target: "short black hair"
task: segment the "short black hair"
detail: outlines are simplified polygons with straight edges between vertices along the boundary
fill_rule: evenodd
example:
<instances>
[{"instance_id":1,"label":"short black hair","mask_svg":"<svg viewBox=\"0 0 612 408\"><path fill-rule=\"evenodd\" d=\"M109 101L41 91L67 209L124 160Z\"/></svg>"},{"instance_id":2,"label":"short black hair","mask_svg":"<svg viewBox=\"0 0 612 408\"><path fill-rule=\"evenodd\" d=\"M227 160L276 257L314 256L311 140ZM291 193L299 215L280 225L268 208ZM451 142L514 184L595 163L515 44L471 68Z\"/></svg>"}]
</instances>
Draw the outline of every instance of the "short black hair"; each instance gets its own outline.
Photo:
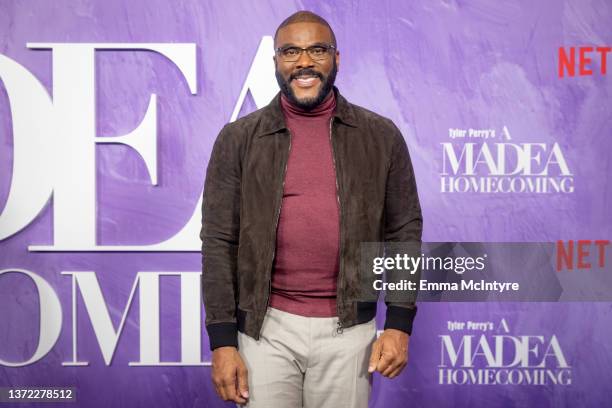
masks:
<instances>
[{"instance_id":1,"label":"short black hair","mask_svg":"<svg viewBox=\"0 0 612 408\"><path fill-rule=\"evenodd\" d=\"M314 13L309 11L303 10L295 13L286 18L278 27L275 32L274 37L274 44L276 44L277 35L280 29L285 27L294 23L307 22L311 22L320 24L326 26L329 30L331 34L332 40L332 44L335 48L337 46L336 39L335 35L330 25L325 19Z\"/></svg>"}]
</instances>

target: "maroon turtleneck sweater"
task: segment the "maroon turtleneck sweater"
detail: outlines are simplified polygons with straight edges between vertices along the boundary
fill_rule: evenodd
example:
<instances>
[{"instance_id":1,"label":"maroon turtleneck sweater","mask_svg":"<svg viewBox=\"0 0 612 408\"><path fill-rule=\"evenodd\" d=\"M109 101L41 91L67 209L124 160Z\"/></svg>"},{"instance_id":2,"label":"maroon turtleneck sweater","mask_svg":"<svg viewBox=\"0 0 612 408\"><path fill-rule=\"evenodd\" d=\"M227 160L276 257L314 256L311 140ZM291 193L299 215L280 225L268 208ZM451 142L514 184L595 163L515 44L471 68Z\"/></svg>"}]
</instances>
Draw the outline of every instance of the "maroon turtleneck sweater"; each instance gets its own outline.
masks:
<instances>
[{"instance_id":1,"label":"maroon turtleneck sweater","mask_svg":"<svg viewBox=\"0 0 612 408\"><path fill-rule=\"evenodd\" d=\"M294 105L281 94L281 105L291 136L291 146L288 159L282 203L276 239L276 253L272 278L272 288L270 306L290 313L312 317L331 317L336 315L336 293L339 264L339 211L336 193L336 179L330 139L330 121L337 103L333 91L317 108L307 112Z\"/></svg>"}]
</instances>

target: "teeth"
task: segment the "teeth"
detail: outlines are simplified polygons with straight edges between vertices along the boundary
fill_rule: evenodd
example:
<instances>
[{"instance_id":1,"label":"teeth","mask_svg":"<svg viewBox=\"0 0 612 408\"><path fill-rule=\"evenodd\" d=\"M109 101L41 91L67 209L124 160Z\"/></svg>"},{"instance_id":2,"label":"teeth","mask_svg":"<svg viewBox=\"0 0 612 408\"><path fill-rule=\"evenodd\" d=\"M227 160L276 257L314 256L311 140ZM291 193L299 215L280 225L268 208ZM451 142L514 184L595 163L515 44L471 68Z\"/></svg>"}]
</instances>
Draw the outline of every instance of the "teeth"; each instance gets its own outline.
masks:
<instances>
[{"instance_id":1,"label":"teeth","mask_svg":"<svg viewBox=\"0 0 612 408\"><path fill-rule=\"evenodd\" d=\"M313 86L316 82L318 78L319 77L313 76L301 76L295 78L295 83L296 83L298 87L309 87Z\"/></svg>"}]
</instances>

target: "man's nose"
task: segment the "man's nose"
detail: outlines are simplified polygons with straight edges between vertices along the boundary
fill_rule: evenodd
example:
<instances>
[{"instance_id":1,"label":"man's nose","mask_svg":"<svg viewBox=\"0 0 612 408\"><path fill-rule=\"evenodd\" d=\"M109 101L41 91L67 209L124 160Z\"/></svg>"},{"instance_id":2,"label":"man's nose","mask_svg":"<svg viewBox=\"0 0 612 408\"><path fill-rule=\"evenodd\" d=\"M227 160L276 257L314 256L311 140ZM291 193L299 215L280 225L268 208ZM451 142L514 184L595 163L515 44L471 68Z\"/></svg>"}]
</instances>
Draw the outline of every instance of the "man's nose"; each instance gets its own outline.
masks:
<instances>
[{"instance_id":1,"label":"man's nose","mask_svg":"<svg viewBox=\"0 0 612 408\"><path fill-rule=\"evenodd\" d=\"M303 50L298 59L296 62L296 68L314 67L314 62L311 58L307 51Z\"/></svg>"}]
</instances>

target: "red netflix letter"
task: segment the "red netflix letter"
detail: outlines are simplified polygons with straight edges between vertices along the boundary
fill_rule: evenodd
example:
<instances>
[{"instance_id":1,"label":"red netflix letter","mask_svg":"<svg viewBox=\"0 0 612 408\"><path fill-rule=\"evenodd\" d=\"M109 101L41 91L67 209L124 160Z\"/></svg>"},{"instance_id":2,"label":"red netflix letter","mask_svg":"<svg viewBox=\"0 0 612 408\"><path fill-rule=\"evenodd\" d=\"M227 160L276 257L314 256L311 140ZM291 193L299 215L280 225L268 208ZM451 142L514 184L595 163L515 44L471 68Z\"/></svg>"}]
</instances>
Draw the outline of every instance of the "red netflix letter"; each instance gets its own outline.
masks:
<instances>
[{"instance_id":1,"label":"red netflix letter","mask_svg":"<svg viewBox=\"0 0 612 408\"><path fill-rule=\"evenodd\" d=\"M589 53L593 51L593 47L580 47L579 68L579 74L582 75L592 75L592 70L587 68L586 65L591 63L591 58L586 57L586 53Z\"/></svg>"},{"instance_id":2,"label":"red netflix letter","mask_svg":"<svg viewBox=\"0 0 612 408\"><path fill-rule=\"evenodd\" d=\"M610 240L596 240L595 243L598 247L598 265L603 268L605 265L605 247L610 244Z\"/></svg>"},{"instance_id":3,"label":"red netflix letter","mask_svg":"<svg viewBox=\"0 0 612 408\"><path fill-rule=\"evenodd\" d=\"M568 245L567 252L563 242L560 239L557 243L557 272L559 272L564 266L563 264L565 263L565 267L569 270L573 270L573 240L568 241Z\"/></svg>"},{"instance_id":4,"label":"red netflix letter","mask_svg":"<svg viewBox=\"0 0 612 408\"><path fill-rule=\"evenodd\" d=\"M570 56L569 59L565 51L564 47L559 47L558 65L559 77L564 77L564 67L570 77L573 77L575 74L575 48L570 46Z\"/></svg>"},{"instance_id":5,"label":"red netflix letter","mask_svg":"<svg viewBox=\"0 0 612 408\"><path fill-rule=\"evenodd\" d=\"M606 67L607 59L607 53L611 51L612 51L612 47L597 47L596 50L600 53L601 65L601 74L605 75L607 71Z\"/></svg>"},{"instance_id":6,"label":"red netflix letter","mask_svg":"<svg viewBox=\"0 0 612 408\"><path fill-rule=\"evenodd\" d=\"M591 263L585 262L585 258L587 258L590 253L589 248L591 244L591 240L578 240L578 248L577 252L578 254L577 269L587 269L591 267Z\"/></svg>"}]
</instances>

